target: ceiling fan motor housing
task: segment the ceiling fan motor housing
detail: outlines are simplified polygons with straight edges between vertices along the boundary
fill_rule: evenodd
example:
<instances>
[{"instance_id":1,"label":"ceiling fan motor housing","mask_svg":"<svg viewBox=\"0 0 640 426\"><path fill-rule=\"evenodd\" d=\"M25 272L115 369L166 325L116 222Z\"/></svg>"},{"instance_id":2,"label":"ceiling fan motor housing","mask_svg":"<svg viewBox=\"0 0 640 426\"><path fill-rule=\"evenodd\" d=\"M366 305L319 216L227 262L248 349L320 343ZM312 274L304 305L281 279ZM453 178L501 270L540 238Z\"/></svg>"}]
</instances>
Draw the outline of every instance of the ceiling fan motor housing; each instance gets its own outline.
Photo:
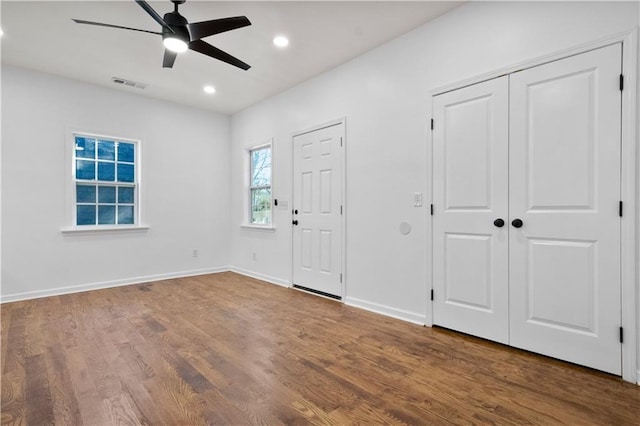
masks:
<instances>
[{"instance_id":1,"label":"ceiling fan motor housing","mask_svg":"<svg viewBox=\"0 0 640 426\"><path fill-rule=\"evenodd\" d=\"M171 12L164 15L164 21L170 26L173 31L173 33L168 30L167 28L163 28L162 35L163 39L169 36L180 39L186 43L190 43L191 39L187 26L188 22L183 16L176 12Z\"/></svg>"}]
</instances>

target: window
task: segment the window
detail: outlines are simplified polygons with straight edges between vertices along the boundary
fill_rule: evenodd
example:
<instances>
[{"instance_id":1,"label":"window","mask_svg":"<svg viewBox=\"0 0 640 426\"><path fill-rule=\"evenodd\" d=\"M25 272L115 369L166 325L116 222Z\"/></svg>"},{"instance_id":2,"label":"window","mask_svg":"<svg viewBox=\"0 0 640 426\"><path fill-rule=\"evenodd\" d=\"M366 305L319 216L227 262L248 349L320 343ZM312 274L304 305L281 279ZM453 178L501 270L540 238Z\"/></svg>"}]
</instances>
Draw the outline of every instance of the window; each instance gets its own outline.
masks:
<instances>
[{"instance_id":1,"label":"window","mask_svg":"<svg viewBox=\"0 0 640 426\"><path fill-rule=\"evenodd\" d=\"M271 145L252 148L249 152L250 164L250 188L249 192L250 202L250 223L260 225L271 225L272 221L272 211L271 207L272 201L272 190L271 186L272 176L272 150Z\"/></svg>"},{"instance_id":2,"label":"window","mask_svg":"<svg viewBox=\"0 0 640 426\"><path fill-rule=\"evenodd\" d=\"M73 178L74 194L74 225L79 227L90 226L102 226L137 225L138 206L137 157L137 142L78 134L74 134Z\"/></svg>"}]
</instances>

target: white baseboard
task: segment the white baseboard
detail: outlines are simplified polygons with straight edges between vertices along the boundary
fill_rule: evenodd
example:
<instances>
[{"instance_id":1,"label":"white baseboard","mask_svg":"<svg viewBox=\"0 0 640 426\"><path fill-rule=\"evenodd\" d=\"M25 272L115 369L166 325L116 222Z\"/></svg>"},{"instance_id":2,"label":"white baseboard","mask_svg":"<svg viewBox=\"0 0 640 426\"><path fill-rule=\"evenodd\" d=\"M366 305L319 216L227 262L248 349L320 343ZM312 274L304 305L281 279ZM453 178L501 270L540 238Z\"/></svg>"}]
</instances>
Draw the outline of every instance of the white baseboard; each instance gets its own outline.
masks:
<instances>
[{"instance_id":1,"label":"white baseboard","mask_svg":"<svg viewBox=\"0 0 640 426\"><path fill-rule=\"evenodd\" d=\"M638 370L636 374L636 377L637 385L640 386L640 370Z\"/></svg>"},{"instance_id":2,"label":"white baseboard","mask_svg":"<svg viewBox=\"0 0 640 426\"><path fill-rule=\"evenodd\" d=\"M291 284L286 280L279 278L259 273L241 268L230 266L228 270L235 273L277 285L284 287L290 288Z\"/></svg>"},{"instance_id":3,"label":"white baseboard","mask_svg":"<svg viewBox=\"0 0 640 426\"><path fill-rule=\"evenodd\" d=\"M388 306L353 298L347 297L344 302L347 305L359 308L379 314L420 325L425 325L426 321L424 314L419 314L394 308Z\"/></svg>"},{"instance_id":4,"label":"white baseboard","mask_svg":"<svg viewBox=\"0 0 640 426\"><path fill-rule=\"evenodd\" d=\"M129 285L169 279L225 272L231 270L226 266L221 267L209 268L160 274L137 277L108 281L77 285L44 290L40 290L6 295L4 294L0 295L0 303L5 303L68 294Z\"/></svg>"}]
</instances>

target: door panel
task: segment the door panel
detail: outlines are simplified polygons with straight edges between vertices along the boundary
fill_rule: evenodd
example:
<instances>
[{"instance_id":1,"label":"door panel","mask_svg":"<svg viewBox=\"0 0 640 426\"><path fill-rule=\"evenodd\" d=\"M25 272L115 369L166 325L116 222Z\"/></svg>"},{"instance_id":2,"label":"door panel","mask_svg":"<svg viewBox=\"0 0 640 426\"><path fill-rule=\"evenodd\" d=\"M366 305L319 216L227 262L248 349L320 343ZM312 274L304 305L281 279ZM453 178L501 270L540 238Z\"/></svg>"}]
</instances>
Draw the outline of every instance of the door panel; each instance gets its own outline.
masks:
<instances>
[{"instance_id":1,"label":"door panel","mask_svg":"<svg viewBox=\"0 0 640 426\"><path fill-rule=\"evenodd\" d=\"M434 97L433 196L435 213L433 221L433 252L434 324L504 343L508 343L508 227L497 228L492 222L499 217L507 221L508 163L508 77L502 77Z\"/></svg>"},{"instance_id":2,"label":"door panel","mask_svg":"<svg viewBox=\"0 0 640 426\"><path fill-rule=\"evenodd\" d=\"M445 237L445 262L446 266L445 277L445 300L449 304L467 308L482 310L491 313L492 290L491 263L491 235L469 235L447 233Z\"/></svg>"},{"instance_id":3,"label":"door panel","mask_svg":"<svg viewBox=\"0 0 640 426\"><path fill-rule=\"evenodd\" d=\"M617 213L620 198L620 142L621 96L618 85L621 63L621 48L618 44L515 73L510 76L510 186L509 201L510 219L520 218L524 224L521 228L510 227L510 343L515 346L617 374L621 374L621 346L618 340L620 320L620 219Z\"/></svg>"},{"instance_id":4,"label":"door panel","mask_svg":"<svg viewBox=\"0 0 640 426\"><path fill-rule=\"evenodd\" d=\"M293 219L298 221L298 225L293 227L293 284L337 296L342 296L341 274L342 270L342 219L341 214L342 192L342 173L343 149L341 141L344 136L344 124L340 124L295 136L293 140L294 159L293 163L294 175L293 185L294 193L293 207L294 211Z\"/></svg>"},{"instance_id":5,"label":"door panel","mask_svg":"<svg viewBox=\"0 0 640 426\"><path fill-rule=\"evenodd\" d=\"M594 198L595 155L594 148L595 137L594 104L597 96L595 75L596 69L590 68L580 72L562 75L529 85L527 90L529 118L528 134L524 142L528 144L527 179L528 209L592 209ZM521 104L517 103L512 107L519 108Z\"/></svg>"},{"instance_id":6,"label":"door panel","mask_svg":"<svg viewBox=\"0 0 640 426\"><path fill-rule=\"evenodd\" d=\"M530 284L528 291L527 316L532 323L570 330L576 330L588 333L595 333L595 306L597 302L594 297L595 281L595 242L589 241L566 241L553 239L543 240L529 239L527 256L529 276L528 280ZM558 309L558 301L565 300L569 296L572 302Z\"/></svg>"}]
</instances>

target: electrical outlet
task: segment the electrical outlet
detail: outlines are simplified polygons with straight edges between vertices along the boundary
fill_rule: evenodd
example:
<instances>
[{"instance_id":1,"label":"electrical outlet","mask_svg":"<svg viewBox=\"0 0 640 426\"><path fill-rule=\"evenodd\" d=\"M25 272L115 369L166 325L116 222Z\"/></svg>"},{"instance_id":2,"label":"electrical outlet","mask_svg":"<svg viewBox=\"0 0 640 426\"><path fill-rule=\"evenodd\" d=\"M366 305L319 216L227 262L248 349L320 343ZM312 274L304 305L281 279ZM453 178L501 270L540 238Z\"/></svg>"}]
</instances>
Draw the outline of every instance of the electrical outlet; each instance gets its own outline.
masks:
<instances>
[{"instance_id":1,"label":"electrical outlet","mask_svg":"<svg viewBox=\"0 0 640 426\"><path fill-rule=\"evenodd\" d=\"M199 250L197 249L193 249L192 253L192 257L195 258L199 257Z\"/></svg>"}]
</instances>

